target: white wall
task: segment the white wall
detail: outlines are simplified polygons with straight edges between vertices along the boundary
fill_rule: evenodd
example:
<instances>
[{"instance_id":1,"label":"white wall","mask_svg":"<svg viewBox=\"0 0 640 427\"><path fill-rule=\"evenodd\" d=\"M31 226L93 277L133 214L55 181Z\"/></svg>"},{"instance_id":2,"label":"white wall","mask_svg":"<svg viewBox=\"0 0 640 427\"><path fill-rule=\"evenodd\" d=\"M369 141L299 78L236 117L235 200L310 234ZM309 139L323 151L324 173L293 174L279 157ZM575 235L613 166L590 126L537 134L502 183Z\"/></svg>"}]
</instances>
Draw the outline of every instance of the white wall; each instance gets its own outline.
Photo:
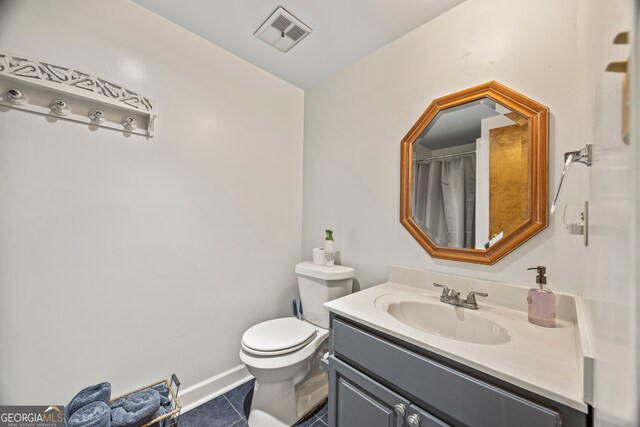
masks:
<instances>
[{"instance_id":1,"label":"white wall","mask_svg":"<svg viewBox=\"0 0 640 427\"><path fill-rule=\"evenodd\" d=\"M594 160L590 172L590 219L591 241L587 253L585 292L596 359L595 368L594 418L597 426L638 426L640 422L638 384L638 245L639 240L638 215L638 170L640 166L638 123L638 77L637 70L634 82L634 108L635 126L631 144L625 146L620 135L622 74L604 72L608 62L624 60L630 56L630 46L614 46L612 42L616 33L633 29L633 0L613 0L605 2L581 0L579 4L580 39L581 89L584 99L581 105L585 119L582 130L585 139L594 142ZM634 60L636 65L639 57L636 53Z\"/></svg>"},{"instance_id":2,"label":"white wall","mask_svg":"<svg viewBox=\"0 0 640 427\"><path fill-rule=\"evenodd\" d=\"M239 341L244 330L256 322L288 313L297 288L292 266L300 260L303 92L126 0L45 2L33 0L0 2L0 51L51 61L111 79L155 99L158 115L155 138L149 140L104 129L93 132L84 125L62 121L50 123L43 117L6 109L0 110L0 404L65 404L80 387L110 379L117 394L176 373L186 387L239 364Z\"/></svg>"},{"instance_id":3,"label":"white wall","mask_svg":"<svg viewBox=\"0 0 640 427\"><path fill-rule=\"evenodd\" d=\"M549 285L554 290L578 293L582 290L585 251L580 238L566 234L560 215L551 218L549 227L492 267L432 259L399 222L400 141L433 99L490 80L496 80L548 106L551 112L550 131L550 193L554 190L561 170L564 152L578 148L584 143L577 136L579 126L576 106L580 100L576 82L578 33L576 0L528 0L515 3L509 0L469 0L356 63L326 82L305 92L304 185L303 196L303 256L309 256L312 247L321 245L325 227L335 229L336 247L344 264L354 266L361 286L366 287L385 281L388 264L394 263L445 272L525 285L535 285L534 274L524 268L540 265L548 266ZM587 177L587 169L576 166L569 179L560 205L583 202L586 186L578 184Z\"/></svg>"}]
</instances>

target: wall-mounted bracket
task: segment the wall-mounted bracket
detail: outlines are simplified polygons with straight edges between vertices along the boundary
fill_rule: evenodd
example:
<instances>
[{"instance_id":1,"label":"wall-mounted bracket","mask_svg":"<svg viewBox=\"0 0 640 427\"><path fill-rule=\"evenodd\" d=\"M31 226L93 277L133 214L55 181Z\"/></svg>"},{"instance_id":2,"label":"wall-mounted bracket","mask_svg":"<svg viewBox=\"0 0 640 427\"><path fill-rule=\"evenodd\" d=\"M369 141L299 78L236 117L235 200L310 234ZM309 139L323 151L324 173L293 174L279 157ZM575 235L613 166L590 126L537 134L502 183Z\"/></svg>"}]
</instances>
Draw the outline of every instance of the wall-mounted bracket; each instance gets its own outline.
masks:
<instances>
[{"instance_id":1,"label":"wall-mounted bracket","mask_svg":"<svg viewBox=\"0 0 640 427\"><path fill-rule=\"evenodd\" d=\"M99 127L114 129L130 134L136 134L152 137L154 132L154 101L120 85L92 75L65 67L0 52L0 105L16 109Z\"/></svg>"},{"instance_id":2,"label":"wall-mounted bracket","mask_svg":"<svg viewBox=\"0 0 640 427\"><path fill-rule=\"evenodd\" d=\"M565 163L569 157L572 157L571 163L575 163L573 162L581 163L587 166L591 166L592 152L592 144L588 144L581 149L577 151L566 152L564 155Z\"/></svg>"},{"instance_id":3,"label":"wall-mounted bracket","mask_svg":"<svg viewBox=\"0 0 640 427\"><path fill-rule=\"evenodd\" d=\"M628 145L630 141L630 105L629 68L629 61L628 59L624 61L617 61L609 63L605 70L608 72L624 73L622 85L622 104L621 117L622 115L621 126L622 140ZM624 45L629 44L629 32L620 32L614 39L613 44Z\"/></svg>"},{"instance_id":4,"label":"wall-mounted bracket","mask_svg":"<svg viewBox=\"0 0 640 427\"><path fill-rule=\"evenodd\" d=\"M564 156L565 162L558 186L550 208L550 214L554 213L561 190L564 183L565 178L569 171L572 164L575 162L583 164L590 167L592 163L592 144L588 144L584 147L577 151L566 152Z\"/></svg>"},{"instance_id":5,"label":"wall-mounted bracket","mask_svg":"<svg viewBox=\"0 0 640 427\"><path fill-rule=\"evenodd\" d=\"M582 213L580 211L580 221L567 224L565 224L568 233L574 235L583 235L583 242L584 246L588 246L589 228L588 203L588 201L584 202Z\"/></svg>"}]
</instances>

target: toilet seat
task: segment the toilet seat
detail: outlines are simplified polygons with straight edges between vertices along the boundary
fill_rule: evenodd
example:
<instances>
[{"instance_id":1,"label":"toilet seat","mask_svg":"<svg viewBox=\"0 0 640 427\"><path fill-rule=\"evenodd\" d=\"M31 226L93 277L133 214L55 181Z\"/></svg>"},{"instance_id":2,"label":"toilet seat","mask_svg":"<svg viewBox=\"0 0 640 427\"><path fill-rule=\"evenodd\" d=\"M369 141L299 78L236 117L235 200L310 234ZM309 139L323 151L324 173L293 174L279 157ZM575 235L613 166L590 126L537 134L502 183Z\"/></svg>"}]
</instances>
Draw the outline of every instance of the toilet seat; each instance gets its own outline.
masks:
<instances>
[{"instance_id":1,"label":"toilet seat","mask_svg":"<svg viewBox=\"0 0 640 427\"><path fill-rule=\"evenodd\" d=\"M248 353L256 356L269 357L274 356L285 355L296 351L304 347L310 343L315 338L315 334L308 339L302 343L293 347L276 351L262 351L254 349L248 347L243 343L241 343L241 346L244 351Z\"/></svg>"},{"instance_id":2,"label":"toilet seat","mask_svg":"<svg viewBox=\"0 0 640 427\"><path fill-rule=\"evenodd\" d=\"M242 346L239 353L241 361L248 366L263 370L274 370L291 367L296 364L302 362L312 356L316 350L329 336L329 330L317 328L312 340L308 343L297 350L285 354L264 356L252 354Z\"/></svg>"},{"instance_id":3,"label":"toilet seat","mask_svg":"<svg viewBox=\"0 0 640 427\"><path fill-rule=\"evenodd\" d=\"M294 352L307 345L315 338L317 331L315 327L307 322L291 317L275 319L260 323L248 329L244 334L241 341L242 349L248 353L258 356L277 356Z\"/></svg>"}]
</instances>

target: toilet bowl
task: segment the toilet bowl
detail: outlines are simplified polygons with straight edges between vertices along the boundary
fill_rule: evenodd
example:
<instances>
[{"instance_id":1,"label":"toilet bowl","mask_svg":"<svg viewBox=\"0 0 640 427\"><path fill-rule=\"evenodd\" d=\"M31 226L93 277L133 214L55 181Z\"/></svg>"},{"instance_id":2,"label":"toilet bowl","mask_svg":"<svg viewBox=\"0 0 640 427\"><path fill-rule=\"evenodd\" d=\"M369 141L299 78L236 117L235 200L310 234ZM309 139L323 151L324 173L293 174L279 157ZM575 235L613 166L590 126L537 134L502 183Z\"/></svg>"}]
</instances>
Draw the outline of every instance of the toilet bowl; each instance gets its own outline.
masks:
<instances>
[{"instance_id":1,"label":"toilet bowl","mask_svg":"<svg viewBox=\"0 0 640 427\"><path fill-rule=\"evenodd\" d=\"M279 427L292 426L325 400L328 394L328 380L326 372L321 368L320 361L328 350L329 322L329 312L322 306L326 302L351 293L353 273L353 268L343 266L323 267L307 261L296 265L296 271L303 310L303 320L292 317L271 320L260 323L248 329L242 337L240 355L242 361L256 380L248 423L250 427Z\"/></svg>"}]
</instances>

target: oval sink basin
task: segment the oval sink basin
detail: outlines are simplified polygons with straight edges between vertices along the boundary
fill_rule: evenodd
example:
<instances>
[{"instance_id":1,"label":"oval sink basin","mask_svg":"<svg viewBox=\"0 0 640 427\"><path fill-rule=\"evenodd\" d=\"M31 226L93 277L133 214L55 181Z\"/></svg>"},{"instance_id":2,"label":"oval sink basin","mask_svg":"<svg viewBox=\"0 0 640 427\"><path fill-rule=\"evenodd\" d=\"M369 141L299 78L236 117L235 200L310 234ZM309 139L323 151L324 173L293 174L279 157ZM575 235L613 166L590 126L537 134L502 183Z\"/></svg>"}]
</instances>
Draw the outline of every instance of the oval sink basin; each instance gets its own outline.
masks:
<instances>
[{"instance_id":1,"label":"oval sink basin","mask_svg":"<svg viewBox=\"0 0 640 427\"><path fill-rule=\"evenodd\" d=\"M494 345L508 342L511 338L504 327L469 310L444 304L421 301L400 301L391 303L386 306L387 312L397 320L413 328L442 337L470 343Z\"/></svg>"}]
</instances>

